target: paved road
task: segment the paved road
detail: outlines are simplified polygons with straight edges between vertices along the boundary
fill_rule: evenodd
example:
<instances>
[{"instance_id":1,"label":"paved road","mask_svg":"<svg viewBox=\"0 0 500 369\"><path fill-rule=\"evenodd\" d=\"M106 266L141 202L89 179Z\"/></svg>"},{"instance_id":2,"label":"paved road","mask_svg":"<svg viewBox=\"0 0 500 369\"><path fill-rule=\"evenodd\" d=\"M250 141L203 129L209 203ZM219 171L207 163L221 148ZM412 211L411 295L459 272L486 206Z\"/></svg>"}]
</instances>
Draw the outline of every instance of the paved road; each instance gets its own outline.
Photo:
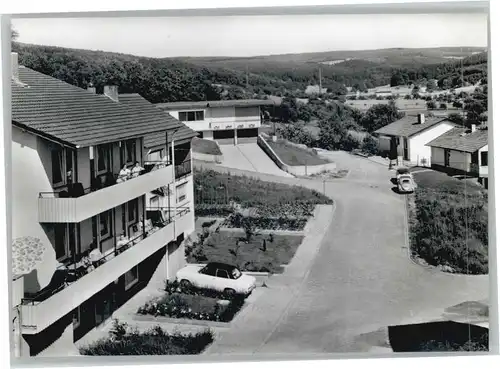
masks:
<instances>
[{"instance_id":1,"label":"paved road","mask_svg":"<svg viewBox=\"0 0 500 369\"><path fill-rule=\"evenodd\" d=\"M225 340L223 335L210 353L314 353L359 352L372 350L372 345L359 336L392 325L426 321L439 318L446 308L467 301L480 300L488 298L488 276L465 276L445 274L416 265L409 260L406 245L404 199L391 191L390 172L385 166L339 152L336 158L339 167L351 168L348 178L326 183L324 187L327 195L336 200L336 211L307 277L291 281L287 287L294 297L290 303L282 307L281 317L272 324L263 317L262 333L267 332L264 341L257 343L246 337L241 348L233 343L238 337L231 335ZM273 178L263 175L261 179L298 183L322 191L323 182L282 178ZM242 336L257 332L256 323L253 319L251 330L245 330L245 324L237 326Z\"/></svg>"}]
</instances>

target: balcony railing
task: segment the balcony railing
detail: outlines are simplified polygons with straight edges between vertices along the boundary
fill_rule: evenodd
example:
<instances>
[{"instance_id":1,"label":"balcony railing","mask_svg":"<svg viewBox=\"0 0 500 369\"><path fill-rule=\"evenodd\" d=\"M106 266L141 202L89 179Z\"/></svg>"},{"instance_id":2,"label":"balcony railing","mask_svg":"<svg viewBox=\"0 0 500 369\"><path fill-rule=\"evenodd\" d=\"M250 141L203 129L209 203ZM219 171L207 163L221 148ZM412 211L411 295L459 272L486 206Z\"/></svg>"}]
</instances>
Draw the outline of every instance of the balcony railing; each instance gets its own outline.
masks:
<instances>
[{"instance_id":1,"label":"balcony railing","mask_svg":"<svg viewBox=\"0 0 500 369\"><path fill-rule=\"evenodd\" d=\"M191 174L192 170L191 161L191 159L187 159L180 163L175 165L175 179L179 179Z\"/></svg>"},{"instance_id":2,"label":"balcony railing","mask_svg":"<svg viewBox=\"0 0 500 369\"><path fill-rule=\"evenodd\" d=\"M55 192L44 192L39 194L39 222L46 223L58 223L62 222L71 223L79 222L122 204L168 184L174 181L172 168L165 162L146 162L143 171L127 176L118 176L116 181L114 175L108 175L108 180L98 181L102 186L96 184L85 190L81 184L73 184L66 190Z\"/></svg>"},{"instance_id":3,"label":"balcony railing","mask_svg":"<svg viewBox=\"0 0 500 369\"><path fill-rule=\"evenodd\" d=\"M190 210L189 206L175 210L175 217L172 213L172 209L168 209L168 215L166 219L162 217L151 217L145 226L135 235L129 239L119 239L116 248L98 258L93 258L87 255L80 256L78 262L69 262L56 269L48 286L36 293L22 298L23 315L22 324L24 332L29 333L39 332L78 306L84 301L113 281L120 277L124 273L158 250L169 242L175 240L174 227L170 228L173 223L180 222L176 227L182 231L190 225L189 219L185 219ZM122 255L130 255L122 259ZM73 299L69 297L76 294ZM158 209L147 209L153 211Z\"/></svg>"}]
</instances>

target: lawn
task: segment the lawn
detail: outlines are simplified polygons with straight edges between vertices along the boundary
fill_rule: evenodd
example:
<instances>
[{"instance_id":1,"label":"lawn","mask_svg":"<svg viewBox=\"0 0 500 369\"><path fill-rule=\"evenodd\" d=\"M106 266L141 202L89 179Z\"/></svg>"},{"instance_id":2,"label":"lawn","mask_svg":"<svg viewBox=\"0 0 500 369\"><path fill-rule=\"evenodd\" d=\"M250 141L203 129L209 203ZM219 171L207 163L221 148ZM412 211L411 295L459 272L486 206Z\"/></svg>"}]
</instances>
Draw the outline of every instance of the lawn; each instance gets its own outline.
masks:
<instances>
[{"instance_id":1,"label":"lawn","mask_svg":"<svg viewBox=\"0 0 500 369\"><path fill-rule=\"evenodd\" d=\"M418 186L414 196L414 201L410 201L410 238L412 251L428 263L435 266L445 266L455 272L469 274L488 274L488 215L487 208L488 200L487 193L478 186L458 180L441 173L429 171L414 174Z\"/></svg>"},{"instance_id":2,"label":"lawn","mask_svg":"<svg viewBox=\"0 0 500 369\"><path fill-rule=\"evenodd\" d=\"M267 140L267 142L272 149L285 164L292 166L300 166L309 165L309 166L326 164L331 163L327 160L323 159L317 155L307 150L293 145L285 140L279 139L275 142L271 140Z\"/></svg>"},{"instance_id":3,"label":"lawn","mask_svg":"<svg viewBox=\"0 0 500 369\"><path fill-rule=\"evenodd\" d=\"M115 321L114 327L109 338L102 339L86 347L80 349L81 355L96 356L119 356L128 355L132 356L145 355L192 355L201 353L214 340L213 333L209 330L193 334L188 334L184 335L177 333L169 334L160 327L155 327L145 332L140 333L136 330L132 330L125 324Z\"/></svg>"},{"instance_id":4,"label":"lawn","mask_svg":"<svg viewBox=\"0 0 500 369\"><path fill-rule=\"evenodd\" d=\"M193 151L198 153L210 155L222 155L222 153L216 142L209 140L203 139L196 137L192 140L192 147Z\"/></svg>"},{"instance_id":5,"label":"lawn","mask_svg":"<svg viewBox=\"0 0 500 369\"><path fill-rule=\"evenodd\" d=\"M318 192L304 187L264 181L252 177L231 175L227 173L220 173L212 170L194 169L194 186L195 212L197 216L226 216L232 213L231 202L237 203L243 208L257 208L260 216L285 216L292 215L297 217L303 214L309 217L317 204L331 204L333 200Z\"/></svg>"},{"instance_id":6,"label":"lawn","mask_svg":"<svg viewBox=\"0 0 500 369\"><path fill-rule=\"evenodd\" d=\"M187 256L187 262L193 263L222 262L237 266L244 271L253 271L279 273L283 271L282 265L288 264L293 257L297 249L303 240L303 236L295 235L271 235L257 234L251 237L249 243L245 243L242 239L246 234L242 231L235 231L233 232L222 231L211 234L205 241L203 245L198 244L191 250ZM263 250L263 242L265 238L266 250Z\"/></svg>"},{"instance_id":7,"label":"lawn","mask_svg":"<svg viewBox=\"0 0 500 369\"><path fill-rule=\"evenodd\" d=\"M418 187L433 190L458 194L472 193L479 194L486 192L480 185L471 183L467 181L461 180L451 177L444 173L432 170L414 173L414 177ZM416 171L421 170L421 168L413 168L409 171Z\"/></svg>"}]
</instances>

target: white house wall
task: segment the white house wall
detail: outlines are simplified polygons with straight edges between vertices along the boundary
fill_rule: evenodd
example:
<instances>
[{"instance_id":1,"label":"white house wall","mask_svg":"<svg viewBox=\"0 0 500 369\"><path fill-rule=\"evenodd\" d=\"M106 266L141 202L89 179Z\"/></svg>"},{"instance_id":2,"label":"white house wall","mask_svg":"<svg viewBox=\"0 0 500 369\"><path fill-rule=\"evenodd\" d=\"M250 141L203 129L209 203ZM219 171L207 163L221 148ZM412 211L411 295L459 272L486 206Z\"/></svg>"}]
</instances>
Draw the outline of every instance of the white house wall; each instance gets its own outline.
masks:
<instances>
[{"instance_id":1,"label":"white house wall","mask_svg":"<svg viewBox=\"0 0 500 369\"><path fill-rule=\"evenodd\" d=\"M408 139L409 153L410 161L419 165L423 165L423 160L425 160L425 166L431 166L431 147L425 145L454 127L452 124L446 123L442 123L425 130L416 135L413 136Z\"/></svg>"},{"instance_id":2,"label":"white house wall","mask_svg":"<svg viewBox=\"0 0 500 369\"><path fill-rule=\"evenodd\" d=\"M481 152L488 152L488 145L485 146L479 150L479 155L478 153L479 159L479 173L480 177L488 177L488 166L483 166L481 160ZM488 160L492 160L489 158L488 156Z\"/></svg>"},{"instance_id":3,"label":"white house wall","mask_svg":"<svg viewBox=\"0 0 500 369\"><path fill-rule=\"evenodd\" d=\"M12 176L12 240L22 237L31 236L39 239L44 246L43 262L37 266L36 270L24 277L24 287L26 292L36 292L48 284L57 266L56 256L48 235L38 221L38 198L40 192L52 192L52 185L50 175L52 171L51 159L48 142L38 137L13 126L12 131Z\"/></svg>"}]
</instances>

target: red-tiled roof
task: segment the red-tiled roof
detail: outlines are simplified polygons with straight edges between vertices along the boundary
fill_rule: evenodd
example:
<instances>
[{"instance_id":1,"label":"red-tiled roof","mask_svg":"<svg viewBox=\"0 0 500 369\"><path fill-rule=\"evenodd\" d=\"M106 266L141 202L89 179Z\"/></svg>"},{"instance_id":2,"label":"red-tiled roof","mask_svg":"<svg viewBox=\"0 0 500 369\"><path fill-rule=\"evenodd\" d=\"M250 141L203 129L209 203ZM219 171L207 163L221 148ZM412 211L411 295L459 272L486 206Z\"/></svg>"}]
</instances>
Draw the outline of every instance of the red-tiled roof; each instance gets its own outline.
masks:
<instances>
[{"instance_id":1,"label":"red-tiled roof","mask_svg":"<svg viewBox=\"0 0 500 369\"><path fill-rule=\"evenodd\" d=\"M78 146L83 147L116 141L145 135L151 133L170 130L172 122L153 111L147 111L140 107L113 101L105 96L96 94L27 68L19 66L19 79L25 86L12 80L12 122L16 125L39 134L59 141L71 146Z\"/></svg>"},{"instance_id":2,"label":"red-tiled roof","mask_svg":"<svg viewBox=\"0 0 500 369\"><path fill-rule=\"evenodd\" d=\"M447 132L428 143L427 146L442 148L459 151L474 153L488 144L488 129L479 129L474 132L467 131L465 128L456 128Z\"/></svg>"},{"instance_id":3,"label":"red-tiled roof","mask_svg":"<svg viewBox=\"0 0 500 369\"><path fill-rule=\"evenodd\" d=\"M140 95L135 93L130 94L119 94L119 101L130 106L134 106L152 114L156 114L170 123L169 131L176 130L175 137L174 137L177 143L181 143L182 141L191 140L192 138L197 136L197 132L191 129L186 125L173 117L168 113L161 110ZM158 132L154 133L148 134L144 137L144 146L149 149L159 146L165 145L165 132ZM172 138L172 134L168 134L167 137L168 142L171 142Z\"/></svg>"},{"instance_id":4,"label":"red-tiled roof","mask_svg":"<svg viewBox=\"0 0 500 369\"><path fill-rule=\"evenodd\" d=\"M402 118L375 131L374 133L383 135L408 137L412 136L440 123L445 122L454 125L452 122L445 118L441 117L426 117L424 123L418 124L418 116L407 115Z\"/></svg>"}]
</instances>

